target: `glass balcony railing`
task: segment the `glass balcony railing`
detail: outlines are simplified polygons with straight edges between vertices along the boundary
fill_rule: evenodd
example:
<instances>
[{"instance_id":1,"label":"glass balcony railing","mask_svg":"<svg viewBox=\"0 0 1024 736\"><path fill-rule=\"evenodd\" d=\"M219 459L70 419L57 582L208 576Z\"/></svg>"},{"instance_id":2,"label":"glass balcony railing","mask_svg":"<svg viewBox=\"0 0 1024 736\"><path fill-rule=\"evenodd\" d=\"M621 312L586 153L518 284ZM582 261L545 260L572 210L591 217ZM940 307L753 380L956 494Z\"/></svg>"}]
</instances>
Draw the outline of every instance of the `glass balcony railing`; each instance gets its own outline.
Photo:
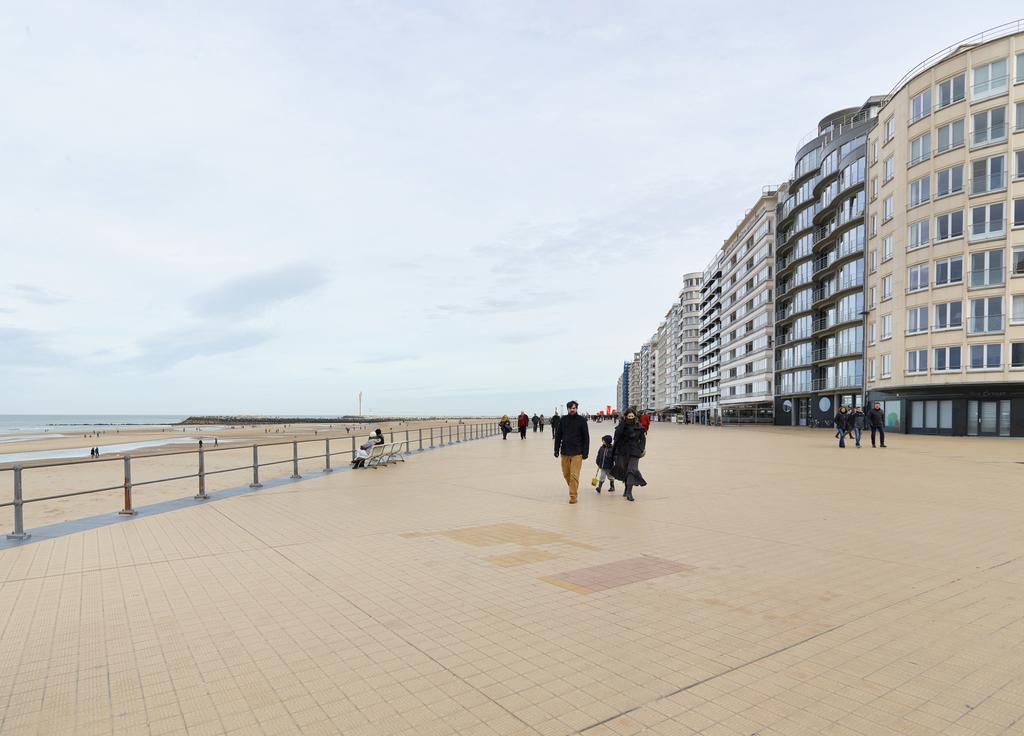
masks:
<instances>
[{"instance_id":1,"label":"glass balcony railing","mask_svg":"<svg viewBox=\"0 0 1024 736\"><path fill-rule=\"evenodd\" d=\"M999 314L995 315L973 316L968 319L968 335L1000 333L1004 331L1004 315Z\"/></svg>"},{"instance_id":2,"label":"glass balcony railing","mask_svg":"<svg viewBox=\"0 0 1024 736\"><path fill-rule=\"evenodd\" d=\"M984 288L1003 285L1005 281L1004 275L1005 271L1002 267L990 269L974 270L969 271L969 288Z\"/></svg>"}]
</instances>

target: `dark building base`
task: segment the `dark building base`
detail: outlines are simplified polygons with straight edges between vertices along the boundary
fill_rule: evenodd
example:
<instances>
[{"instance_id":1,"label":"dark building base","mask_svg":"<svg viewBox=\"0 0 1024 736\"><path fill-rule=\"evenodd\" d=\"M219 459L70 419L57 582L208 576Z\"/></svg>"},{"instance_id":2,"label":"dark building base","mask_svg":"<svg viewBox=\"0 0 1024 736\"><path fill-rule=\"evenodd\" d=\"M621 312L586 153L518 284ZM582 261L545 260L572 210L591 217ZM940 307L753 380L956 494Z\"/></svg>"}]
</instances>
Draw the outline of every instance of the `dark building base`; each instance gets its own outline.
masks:
<instances>
[{"instance_id":1,"label":"dark building base","mask_svg":"<svg viewBox=\"0 0 1024 736\"><path fill-rule=\"evenodd\" d=\"M861 392L857 389L847 389L840 392L816 393L799 395L776 397L774 409L774 425L781 426L833 427L835 415L842 404L852 407L861 405Z\"/></svg>"},{"instance_id":2,"label":"dark building base","mask_svg":"<svg viewBox=\"0 0 1024 736\"><path fill-rule=\"evenodd\" d=\"M1011 383L917 387L868 392L868 402L883 401L888 425L892 419L897 420L890 426L895 432L960 436L991 436L1024 437L1024 382Z\"/></svg>"}]
</instances>

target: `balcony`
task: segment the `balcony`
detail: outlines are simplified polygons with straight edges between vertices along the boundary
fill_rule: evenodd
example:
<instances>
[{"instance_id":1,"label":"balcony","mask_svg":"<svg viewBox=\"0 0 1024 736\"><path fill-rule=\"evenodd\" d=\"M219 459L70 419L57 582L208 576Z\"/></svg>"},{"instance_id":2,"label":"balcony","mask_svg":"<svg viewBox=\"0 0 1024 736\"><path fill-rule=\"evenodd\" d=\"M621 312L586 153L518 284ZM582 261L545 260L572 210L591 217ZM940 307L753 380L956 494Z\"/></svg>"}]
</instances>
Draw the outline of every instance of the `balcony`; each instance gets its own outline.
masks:
<instances>
[{"instance_id":1,"label":"balcony","mask_svg":"<svg viewBox=\"0 0 1024 736\"><path fill-rule=\"evenodd\" d=\"M972 222L970 232L970 242L976 242L1002 238L1006 235L1006 220L990 220L981 222Z\"/></svg>"},{"instance_id":2,"label":"balcony","mask_svg":"<svg viewBox=\"0 0 1024 736\"><path fill-rule=\"evenodd\" d=\"M1005 190L1007 186L1007 172L1005 169L1000 171L990 172L985 175L971 178L971 194L974 195L992 193Z\"/></svg>"},{"instance_id":3,"label":"balcony","mask_svg":"<svg viewBox=\"0 0 1024 736\"><path fill-rule=\"evenodd\" d=\"M1004 329L1004 315L1000 314L995 315L973 316L968 319L968 335L993 334L1003 333Z\"/></svg>"},{"instance_id":4,"label":"balcony","mask_svg":"<svg viewBox=\"0 0 1024 736\"><path fill-rule=\"evenodd\" d=\"M860 388L863 384L863 374L856 374L854 375L844 375L812 379L811 385L813 391L823 391L850 388Z\"/></svg>"},{"instance_id":5,"label":"balcony","mask_svg":"<svg viewBox=\"0 0 1024 736\"><path fill-rule=\"evenodd\" d=\"M971 147L975 148L1006 142L1008 126L1005 122L993 125L987 128L976 129L972 132L971 141Z\"/></svg>"},{"instance_id":6,"label":"balcony","mask_svg":"<svg viewBox=\"0 0 1024 736\"><path fill-rule=\"evenodd\" d=\"M862 274L852 278L844 279L840 281L833 281L815 289L812 296L815 303L822 301L849 289L857 287L862 287L864 283L864 279Z\"/></svg>"},{"instance_id":7,"label":"balcony","mask_svg":"<svg viewBox=\"0 0 1024 736\"><path fill-rule=\"evenodd\" d=\"M975 289L990 288L1005 285L1005 279L1004 275L1005 270L1002 268L974 270L969 271L969 289Z\"/></svg>"},{"instance_id":8,"label":"balcony","mask_svg":"<svg viewBox=\"0 0 1024 736\"><path fill-rule=\"evenodd\" d=\"M819 348L812 351L812 358L814 362L820 362L835 359L846 356L859 355L863 354L863 344L859 342L848 342L823 348Z\"/></svg>"},{"instance_id":9,"label":"balcony","mask_svg":"<svg viewBox=\"0 0 1024 736\"><path fill-rule=\"evenodd\" d=\"M852 311L843 311L832 316L816 318L813 322L813 332L819 332L832 329L840 325L852 322L862 321L863 317L860 312Z\"/></svg>"}]
</instances>

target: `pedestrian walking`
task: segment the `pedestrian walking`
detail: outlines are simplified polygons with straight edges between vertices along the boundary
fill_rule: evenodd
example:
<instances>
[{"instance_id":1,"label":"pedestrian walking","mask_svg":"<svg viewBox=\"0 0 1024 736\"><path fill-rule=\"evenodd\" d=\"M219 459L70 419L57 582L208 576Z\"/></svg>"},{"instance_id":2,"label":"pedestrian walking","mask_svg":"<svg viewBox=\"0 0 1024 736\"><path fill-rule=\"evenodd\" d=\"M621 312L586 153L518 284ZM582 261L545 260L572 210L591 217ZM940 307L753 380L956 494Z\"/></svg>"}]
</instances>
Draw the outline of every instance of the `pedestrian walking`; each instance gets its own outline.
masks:
<instances>
[{"instance_id":1,"label":"pedestrian walking","mask_svg":"<svg viewBox=\"0 0 1024 736\"><path fill-rule=\"evenodd\" d=\"M536 412L531 418L533 428L533 432L538 432L539 418Z\"/></svg>"},{"instance_id":2,"label":"pedestrian walking","mask_svg":"<svg viewBox=\"0 0 1024 736\"><path fill-rule=\"evenodd\" d=\"M867 416L871 431L871 438L872 448L876 447L876 430L880 437L880 448L886 448L884 426L884 413L879 402L875 401L873 406L869 411Z\"/></svg>"},{"instance_id":3,"label":"pedestrian walking","mask_svg":"<svg viewBox=\"0 0 1024 736\"><path fill-rule=\"evenodd\" d=\"M639 460L645 455L646 435L639 421L635 407L630 407L616 429L613 442L613 449L615 460L613 471L613 477L622 481L625 486L623 497L630 502L634 501L632 490L635 486L647 486L646 482L639 470Z\"/></svg>"},{"instance_id":4,"label":"pedestrian walking","mask_svg":"<svg viewBox=\"0 0 1024 736\"><path fill-rule=\"evenodd\" d=\"M645 410L639 417L639 423L644 433L648 432L651 420L650 416Z\"/></svg>"},{"instance_id":5,"label":"pedestrian walking","mask_svg":"<svg viewBox=\"0 0 1024 736\"><path fill-rule=\"evenodd\" d=\"M614 478L611 474L614 464L614 454L612 446L613 438L610 434L602 437L602 444L598 451L596 459L598 478L598 483L596 489L597 493L601 493L605 480L609 480L609 492L615 492Z\"/></svg>"},{"instance_id":6,"label":"pedestrian walking","mask_svg":"<svg viewBox=\"0 0 1024 736\"><path fill-rule=\"evenodd\" d=\"M852 416L851 421L855 438L856 448L861 448L861 439L862 433L865 428L866 417L861 406L856 407Z\"/></svg>"},{"instance_id":7,"label":"pedestrian walking","mask_svg":"<svg viewBox=\"0 0 1024 736\"><path fill-rule=\"evenodd\" d=\"M840 448L845 448L845 439L849 429L850 415L845 405L840 407L838 412L835 416L834 423L835 421L836 436L838 436Z\"/></svg>"},{"instance_id":8,"label":"pedestrian walking","mask_svg":"<svg viewBox=\"0 0 1024 736\"><path fill-rule=\"evenodd\" d=\"M502 439L506 441L508 433L511 431L511 423L508 415L503 415L499 421L499 427L502 433Z\"/></svg>"},{"instance_id":9,"label":"pedestrian walking","mask_svg":"<svg viewBox=\"0 0 1024 736\"><path fill-rule=\"evenodd\" d=\"M579 479L583 461L589 456L589 432L586 420L577 413L578 404L575 400L566 403L567 413L558 423L554 430L554 455L557 459L561 455L561 467L563 476L568 486L570 504L577 504Z\"/></svg>"},{"instance_id":10,"label":"pedestrian walking","mask_svg":"<svg viewBox=\"0 0 1024 736\"><path fill-rule=\"evenodd\" d=\"M523 410L521 412L518 418L518 427L520 435L522 440L526 439L527 430L529 425L529 418Z\"/></svg>"},{"instance_id":11,"label":"pedestrian walking","mask_svg":"<svg viewBox=\"0 0 1024 736\"><path fill-rule=\"evenodd\" d=\"M555 435L558 429L561 419L561 417L556 409L555 414L551 417L550 422L553 436Z\"/></svg>"},{"instance_id":12,"label":"pedestrian walking","mask_svg":"<svg viewBox=\"0 0 1024 736\"><path fill-rule=\"evenodd\" d=\"M544 434L545 424L545 418L543 414L542 413L539 417L539 422L540 432Z\"/></svg>"}]
</instances>

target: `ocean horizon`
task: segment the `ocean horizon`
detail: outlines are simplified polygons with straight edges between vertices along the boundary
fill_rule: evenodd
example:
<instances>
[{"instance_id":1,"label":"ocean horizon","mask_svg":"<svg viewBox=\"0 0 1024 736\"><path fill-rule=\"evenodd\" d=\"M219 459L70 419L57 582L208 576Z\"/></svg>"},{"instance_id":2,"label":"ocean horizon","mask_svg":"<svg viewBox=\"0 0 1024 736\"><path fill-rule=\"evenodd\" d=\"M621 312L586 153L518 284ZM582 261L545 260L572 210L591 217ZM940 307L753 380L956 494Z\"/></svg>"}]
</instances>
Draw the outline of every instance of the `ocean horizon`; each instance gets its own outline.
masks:
<instances>
[{"instance_id":1,"label":"ocean horizon","mask_svg":"<svg viewBox=\"0 0 1024 736\"><path fill-rule=\"evenodd\" d=\"M165 425L174 424L188 418L187 414L11 414L0 414L0 434L37 433L58 432L62 430L84 431L114 427Z\"/></svg>"}]
</instances>

